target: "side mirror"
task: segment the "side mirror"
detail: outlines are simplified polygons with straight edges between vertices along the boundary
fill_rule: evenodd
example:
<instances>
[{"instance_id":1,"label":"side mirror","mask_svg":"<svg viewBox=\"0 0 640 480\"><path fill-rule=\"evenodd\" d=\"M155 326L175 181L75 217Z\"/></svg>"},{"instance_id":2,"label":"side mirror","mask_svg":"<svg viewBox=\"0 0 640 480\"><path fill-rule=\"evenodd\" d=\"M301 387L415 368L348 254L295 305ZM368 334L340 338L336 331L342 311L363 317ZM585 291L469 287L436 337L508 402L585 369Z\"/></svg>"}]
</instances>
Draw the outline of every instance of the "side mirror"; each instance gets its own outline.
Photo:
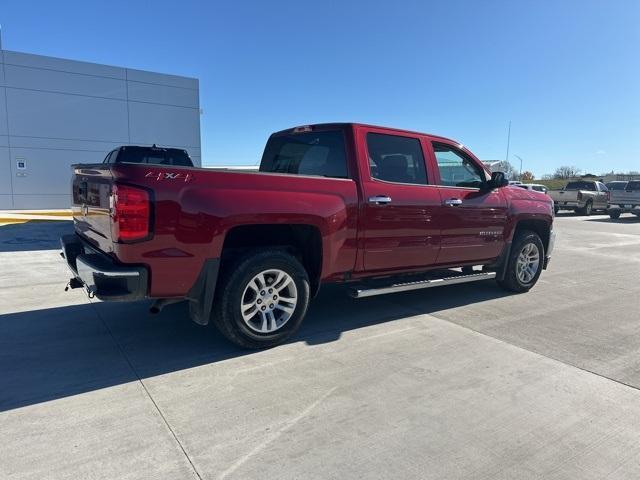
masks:
<instances>
[{"instance_id":1,"label":"side mirror","mask_svg":"<svg viewBox=\"0 0 640 480\"><path fill-rule=\"evenodd\" d=\"M497 172L492 172L491 179L489 180L487 185L489 189L500 188L509 185L509 181L506 177L504 172L496 171Z\"/></svg>"}]
</instances>

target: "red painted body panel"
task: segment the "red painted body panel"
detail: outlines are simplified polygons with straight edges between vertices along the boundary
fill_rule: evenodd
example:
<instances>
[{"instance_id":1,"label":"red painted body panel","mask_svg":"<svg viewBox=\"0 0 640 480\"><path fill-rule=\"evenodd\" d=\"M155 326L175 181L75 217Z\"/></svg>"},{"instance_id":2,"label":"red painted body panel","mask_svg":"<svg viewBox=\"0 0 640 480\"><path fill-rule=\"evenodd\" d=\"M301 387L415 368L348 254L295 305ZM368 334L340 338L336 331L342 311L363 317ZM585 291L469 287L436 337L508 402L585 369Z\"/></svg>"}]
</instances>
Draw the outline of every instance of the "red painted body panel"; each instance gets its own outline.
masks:
<instances>
[{"instance_id":1,"label":"red painted body panel","mask_svg":"<svg viewBox=\"0 0 640 480\"><path fill-rule=\"evenodd\" d=\"M112 256L121 263L147 265L150 272L149 296L154 297L182 297L192 287L206 259L221 257L225 236L236 226L259 224L302 224L317 227L322 239L322 281L342 280L346 274L358 277L406 272L494 259L499 256L506 242L511 240L515 226L521 219L541 219L552 225L552 201L542 193L507 187L485 192L479 190L441 186L430 141L455 143L442 137L358 124L336 124L317 128L342 128L345 134L350 180L297 175L215 170L199 168L125 164L76 166L74 180L74 215L77 231L97 248ZM378 181L371 177L366 149L365 133L369 131L416 137L421 141L430 185L410 185ZM134 243L115 243L110 236L109 192L112 181L149 189L152 200L152 234L148 240ZM373 205L366 200L374 195L389 195L394 203L384 206ZM463 199L463 207L446 207L443 201L453 197ZM88 183L86 202L79 202L77 191Z\"/></svg>"}]
</instances>

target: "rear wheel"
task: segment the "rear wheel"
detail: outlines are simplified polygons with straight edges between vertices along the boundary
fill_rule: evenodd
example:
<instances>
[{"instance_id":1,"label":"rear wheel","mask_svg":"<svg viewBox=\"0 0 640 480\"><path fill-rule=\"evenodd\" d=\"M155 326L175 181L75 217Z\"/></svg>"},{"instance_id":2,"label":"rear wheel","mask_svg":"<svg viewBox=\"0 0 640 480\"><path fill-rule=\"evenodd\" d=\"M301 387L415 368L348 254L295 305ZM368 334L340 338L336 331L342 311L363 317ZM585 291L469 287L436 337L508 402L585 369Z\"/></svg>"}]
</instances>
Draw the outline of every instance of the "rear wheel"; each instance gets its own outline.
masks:
<instances>
[{"instance_id":1,"label":"rear wheel","mask_svg":"<svg viewBox=\"0 0 640 480\"><path fill-rule=\"evenodd\" d=\"M212 321L223 335L232 342L244 348L266 348L282 343L296 331L305 316L309 301L309 281L306 271L296 258L283 251L271 249L247 254L225 272L223 274L216 297Z\"/></svg>"},{"instance_id":2,"label":"rear wheel","mask_svg":"<svg viewBox=\"0 0 640 480\"><path fill-rule=\"evenodd\" d=\"M592 202L589 200L582 209L578 209L577 212L582 215L589 216L591 215L593 208Z\"/></svg>"},{"instance_id":3,"label":"rear wheel","mask_svg":"<svg viewBox=\"0 0 640 480\"><path fill-rule=\"evenodd\" d=\"M617 219L620 217L621 213L619 210L610 210L608 213L611 219Z\"/></svg>"},{"instance_id":4,"label":"rear wheel","mask_svg":"<svg viewBox=\"0 0 640 480\"><path fill-rule=\"evenodd\" d=\"M520 230L516 234L510 253L504 279L498 280L498 284L504 289L516 292L526 292L534 286L540 276L542 269L544 254L544 247L540 238L537 233L527 230Z\"/></svg>"}]
</instances>

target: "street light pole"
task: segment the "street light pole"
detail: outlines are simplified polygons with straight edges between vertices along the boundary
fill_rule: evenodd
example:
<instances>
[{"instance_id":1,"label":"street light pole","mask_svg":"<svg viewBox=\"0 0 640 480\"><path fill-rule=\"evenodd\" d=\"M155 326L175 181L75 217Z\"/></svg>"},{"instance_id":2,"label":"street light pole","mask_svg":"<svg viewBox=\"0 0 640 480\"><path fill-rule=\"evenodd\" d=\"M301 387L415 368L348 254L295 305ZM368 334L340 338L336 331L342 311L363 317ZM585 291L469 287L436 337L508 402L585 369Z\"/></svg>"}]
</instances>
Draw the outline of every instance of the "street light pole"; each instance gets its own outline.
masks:
<instances>
[{"instance_id":1,"label":"street light pole","mask_svg":"<svg viewBox=\"0 0 640 480\"><path fill-rule=\"evenodd\" d=\"M522 157L519 156L514 154L513 156L519 159L520 160L520 164L519 177L520 181L522 181L522 175L523 161Z\"/></svg>"}]
</instances>

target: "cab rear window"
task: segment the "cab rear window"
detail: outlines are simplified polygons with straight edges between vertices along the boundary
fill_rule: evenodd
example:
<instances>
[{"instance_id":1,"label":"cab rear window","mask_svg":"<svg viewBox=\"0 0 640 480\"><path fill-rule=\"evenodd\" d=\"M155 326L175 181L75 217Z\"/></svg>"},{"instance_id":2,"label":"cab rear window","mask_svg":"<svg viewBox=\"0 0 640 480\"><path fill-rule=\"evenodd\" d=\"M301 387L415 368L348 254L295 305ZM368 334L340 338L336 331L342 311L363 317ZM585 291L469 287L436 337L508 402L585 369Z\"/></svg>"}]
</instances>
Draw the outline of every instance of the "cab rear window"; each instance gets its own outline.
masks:
<instances>
[{"instance_id":1,"label":"cab rear window","mask_svg":"<svg viewBox=\"0 0 640 480\"><path fill-rule=\"evenodd\" d=\"M566 185L565 190L581 190L596 191L596 187L594 182L575 181L577 182L570 182Z\"/></svg>"},{"instance_id":2,"label":"cab rear window","mask_svg":"<svg viewBox=\"0 0 640 480\"><path fill-rule=\"evenodd\" d=\"M193 166L193 163L185 150L147 147L121 147L119 151L115 151L112 155L108 156L106 160L109 163L140 163L158 165L187 166Z\"/></svg>"},{"instance_id":3,"label":"cab rear window","mask_svg":"<svg viewBox=\"0 0 640 480\"><path fill-rule=\"evenodd\" d=\"M274 136L270 138L265 148L259 171L264 172L319 176L335 178L348 178L345 150L344 137L341 130L330 131L295 133Z\"/></svg>"}]
</instances>

